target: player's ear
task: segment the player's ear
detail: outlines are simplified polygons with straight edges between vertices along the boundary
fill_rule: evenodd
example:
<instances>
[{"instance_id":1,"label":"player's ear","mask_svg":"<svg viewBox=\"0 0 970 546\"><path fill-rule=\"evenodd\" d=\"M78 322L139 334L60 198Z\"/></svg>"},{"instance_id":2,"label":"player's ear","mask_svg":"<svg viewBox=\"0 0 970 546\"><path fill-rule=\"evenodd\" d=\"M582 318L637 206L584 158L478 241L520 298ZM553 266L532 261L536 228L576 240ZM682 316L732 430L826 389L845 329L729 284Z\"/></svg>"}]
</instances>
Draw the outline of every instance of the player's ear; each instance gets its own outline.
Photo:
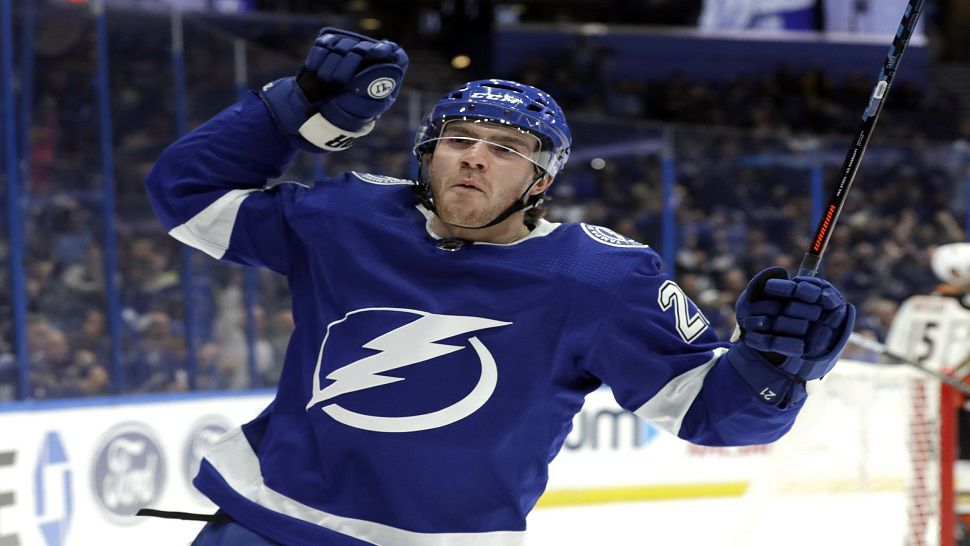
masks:
<instances>
[{"instance_id":1,"label":"player's ear","mask_svg":"<svg viewBox=\"0 0 970 546\"><path fill-rule=\"evenodd\" d=\"M534 185L532 189L529 193L531 195L538 195L546 191L552 183L554 177L547 175Z\"/></svg>"},{"instance_id":2,"label":"player's ear","mask_svg":"<svg viewBox=\"0 0 970 546\"><path fill-rule=\"evenodd\" d=\"M421 169L427 169L429 168L434 151L433 150L425 152L420 155L419 161Z\"/></svg>"}]
</instances>

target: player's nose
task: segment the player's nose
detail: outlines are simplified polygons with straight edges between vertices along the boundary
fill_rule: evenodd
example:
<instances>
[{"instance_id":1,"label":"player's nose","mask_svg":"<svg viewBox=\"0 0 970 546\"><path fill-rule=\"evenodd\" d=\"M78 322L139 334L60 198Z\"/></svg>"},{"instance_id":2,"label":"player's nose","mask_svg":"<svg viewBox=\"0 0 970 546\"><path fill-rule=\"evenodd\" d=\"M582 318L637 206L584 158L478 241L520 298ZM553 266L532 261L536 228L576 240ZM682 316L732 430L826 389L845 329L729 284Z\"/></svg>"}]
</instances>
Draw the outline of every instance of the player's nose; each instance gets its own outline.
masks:
<instances>
[{"instance_id":1,"label":"player's nose","mask_svg":"<svg viewBox=\"0 0 970 546\"><path fill-rule=\"evenodd\" d=\"M463 150L461 157L462 166L478 169L484 169L487 165L486 158L489 144L480 141L473 142Z\"/></svg>"}]
</instances>

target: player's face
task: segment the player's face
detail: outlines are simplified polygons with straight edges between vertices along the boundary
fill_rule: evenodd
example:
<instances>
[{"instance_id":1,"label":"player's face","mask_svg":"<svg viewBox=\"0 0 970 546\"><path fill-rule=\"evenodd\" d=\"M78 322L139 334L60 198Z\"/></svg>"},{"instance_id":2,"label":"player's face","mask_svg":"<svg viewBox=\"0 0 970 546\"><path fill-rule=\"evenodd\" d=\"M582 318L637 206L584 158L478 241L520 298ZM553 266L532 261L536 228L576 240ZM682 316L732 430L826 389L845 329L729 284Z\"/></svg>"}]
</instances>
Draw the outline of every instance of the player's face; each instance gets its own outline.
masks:
<instances>
[{"instance_id":1,"label":"player's face","mask_svg":"<svg viewBox=\"0 0 970 546\"><path fill-rule=\"evenodd\" d=\"M515 129L485 122L453 121L446 124L430 160L430 182L438 216L447 223L461 226L478 227L490 222L520 197L533 181L535 174L534 165L529 159L538 150L539 142L536 136ZM541 182L530 193L539 194L548 184Z\"/></svg>"}]
</instances>

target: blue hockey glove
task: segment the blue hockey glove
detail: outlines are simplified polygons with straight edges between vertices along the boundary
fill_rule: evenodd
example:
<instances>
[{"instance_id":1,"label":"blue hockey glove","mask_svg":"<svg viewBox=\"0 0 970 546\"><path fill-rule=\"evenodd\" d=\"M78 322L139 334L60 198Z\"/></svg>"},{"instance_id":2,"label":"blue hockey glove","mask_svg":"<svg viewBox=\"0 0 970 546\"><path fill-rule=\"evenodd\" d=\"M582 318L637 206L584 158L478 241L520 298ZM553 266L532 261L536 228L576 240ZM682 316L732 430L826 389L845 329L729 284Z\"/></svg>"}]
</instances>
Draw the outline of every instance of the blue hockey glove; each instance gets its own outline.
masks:
<instances>
[{"instance_id":1,"label":"blue hockey glove","mask_svg":"<svg viewBox=\"0 0 970 546\"><path fill-rule=\"evenodd\" d=\"M371 131L377 118L391 107L397 97L408 63L408 57L402 48L393 42L376 40L362 35L326 26L320 31L299 74L272 82L263 87L260 95L269 107L282 130L302 149L315 152L343 150Z\"/></svg>"},{"instance_id":2,"label":"blue hockey glove","mask_svg":"<svg viewBox=\"0 0 970 546\"><path fill-rule=\"evenodd\" d=\"M799 276L791 279L783 268L764 269L754 277L737 301L736 310L739 333L726 357L745 382L765 401L772 404L795 404L805 396L804 382L821 378L832 369L848 340L856 315L855 307L847 302L832 284L820 278Z\"/></svg>"}]
</instances>

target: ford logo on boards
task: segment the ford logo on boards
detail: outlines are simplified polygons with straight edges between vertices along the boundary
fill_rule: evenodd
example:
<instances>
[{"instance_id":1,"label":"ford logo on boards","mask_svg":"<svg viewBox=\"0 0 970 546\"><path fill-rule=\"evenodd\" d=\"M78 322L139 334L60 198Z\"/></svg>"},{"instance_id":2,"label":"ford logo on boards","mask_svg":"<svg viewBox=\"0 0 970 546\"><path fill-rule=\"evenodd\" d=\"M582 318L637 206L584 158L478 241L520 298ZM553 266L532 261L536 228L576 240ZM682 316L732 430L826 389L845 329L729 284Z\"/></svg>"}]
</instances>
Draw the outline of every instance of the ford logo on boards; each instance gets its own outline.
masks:
<instances>
[{"instance_id":1,"label":"ford logo on boards","mask_svg":"<svg viewBox=\"0 0 970 546\"><path fill-rule=\"evenodd\" d=\"M141 508L153 505L161 495L166 479L166 465L160 445L151 429L145 424L130 422L117 425L104 434L95 453L91 475L94 498L104 514L112 521L123 524L132 524L138 521L132 516Z\"/></svg>"}]
</instances>

